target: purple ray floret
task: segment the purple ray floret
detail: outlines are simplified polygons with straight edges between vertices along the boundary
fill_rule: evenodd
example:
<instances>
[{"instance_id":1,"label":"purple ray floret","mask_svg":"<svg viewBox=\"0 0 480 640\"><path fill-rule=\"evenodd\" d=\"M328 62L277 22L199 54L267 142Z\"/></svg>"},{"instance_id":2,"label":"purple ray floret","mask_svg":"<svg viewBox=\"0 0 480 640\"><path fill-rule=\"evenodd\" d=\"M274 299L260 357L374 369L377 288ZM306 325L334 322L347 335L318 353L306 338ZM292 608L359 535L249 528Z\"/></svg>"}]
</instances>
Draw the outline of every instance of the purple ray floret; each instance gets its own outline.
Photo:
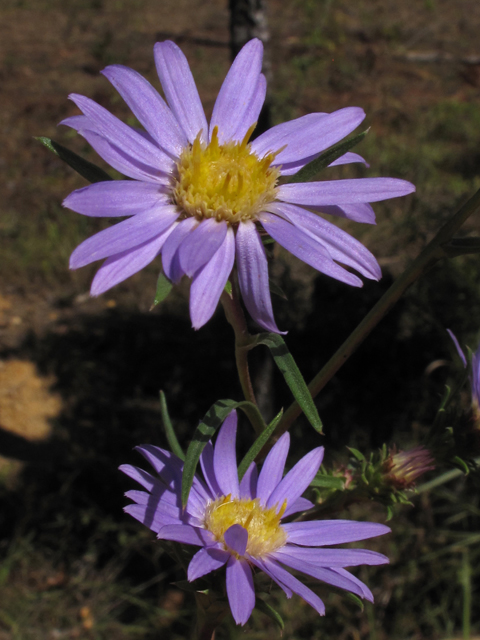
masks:
<instances>
[{"instance_id":1,"label":"purple ray floret","mask_svg":"<svg viewBox=\"0 0 480 640\"><path fill-rule=\"evenodd\" d=\"M69 117L60 123L77 130L106 162L129 179L96 183L73 192L64 200L64 206L86 216L128 218L84 241L72 254L69 267L75 269L98 260L105 260L92 282L91 295L99 295L138 272L160 256L164 275L175 284L185 276L191 279L190 312L193 328L198 329L210 319L236 264L240 291L247 309L260 328L280 333L275 322L270 295L267 257L260 237L266 233L294 255L322 273L353 286L362 286L362 280L349 270L353 269L365 278L377 280L382 276L375 257L355 239L319 215L332 215L371 225L376 219L370 203L406 195L416 190L410 182L392 178L370 178L287 184L281 178L291 176L356 129L366 115L360 107L347 107L331 113L312 113L273 127L249 143L266 96L266 80L262 72L263 47L259 39L252 39L237 55L220 89L208 124L186 57L172 41L155 43L154 58L165 101L153 85L131 68L112 64L101 72L117 90L143 128L128 126L90 98L72 93L70 97L83 114ZM349 151L330 164L368 163L358 154Z\"/></svg>"},{"instance_id":2,"label":"purple ray floret","mask_svg":"<svg viewBox=\"0 0 480 640\"><path fill-rule=\"evenodd\" d=\"M291 513L308 510L313 504L301 496L317 473L323 458L323 447L318 447L307 454L284 475L285 465L290 442L288 434L284 434L271 449L259 473L253 462L239 483L236 456L237 414L233 410L225 420L218 434L215 445L207 442L200 459L204 480L195 475L186 508L181 508L182 461L172 454L150 444L137 448L155 469L156 476L130 465L124 465L119 468L142 486L142 491L127 491L126 496L134 502L126 507L125 511L154 531L158 538L200 547L188 566L188 580L193 581L225 566L226 592L232 614L237 624L245 625L255 605L255 594L252 571L254 567L266 573L289 597L296 593L323 615L325 611L323 603L317 595L289 572L286 567L372 601L373 597L367 586L347 571L346 567L384 564L389 560L380 553L362 549L326 548L343 543L356 542L388 533L390 529L383 524L342 520L283 522Z\"/></svg>"}]
</instances>

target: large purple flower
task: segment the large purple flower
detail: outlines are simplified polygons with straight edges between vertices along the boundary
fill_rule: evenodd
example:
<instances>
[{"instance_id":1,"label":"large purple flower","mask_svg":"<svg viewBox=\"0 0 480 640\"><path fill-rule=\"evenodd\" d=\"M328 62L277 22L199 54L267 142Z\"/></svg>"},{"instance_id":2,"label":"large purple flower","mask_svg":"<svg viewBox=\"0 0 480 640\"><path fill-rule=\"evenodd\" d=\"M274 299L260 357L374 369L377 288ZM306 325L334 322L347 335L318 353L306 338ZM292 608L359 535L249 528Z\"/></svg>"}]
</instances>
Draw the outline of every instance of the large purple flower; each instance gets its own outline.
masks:
<instances>
[{"instance_id":1,"label":"large purple flower","mask_svg":"<svg viewBox=\"0 0 480 640\"><path fill-rule=\"evenodd\" d=\"M145 130L129 127L89 98L74 94L70 96L84 115L71 117L61 122L77 130L110 165L133 180L103 181L73 192L63 204L81 214L97 217L129 217L84 241L72 254L69 266L74 269L105 258L92 283L91 294L98 295L142 269L161 253L164 273L175 284L185 275L191 278L190 311L193 326L198 329L211 318L236 260L240 290L248 311L261 327L278 333L273 315L268 280L267 260L261 239L262 229L286 249L317 270L353 286L362 286L362 280L338 263L354 269L367 278L380 279L381 271L373 255L349 234L307 209L373 224L375 215L369 203L412 193L414 186L406 181L389 178L352 179L280 185L279 178L293 175L323 151L353 131L366 116L361 108L349 107L330 113L313 113L276 126L249 143L265 98L266 80L261 72L263 48L256 38L243 47L232 65L221 88L208 125L186 57L173 42L156 43L154 50L155 60L167 103L138 72L120 65L109 66L102 72L119 92ZM357 154L348 152L332 164L364 162Z\"/></svg>"},{"instance_id":2,"label":"large purple flower","mask_svg":"<svg viewBox=\"0 0 480 640\"><path fill-rule=\"evenodd\" d=\"M326 609L319 597L284 568L285 566L373 601L373 597L367 586L344 568L361 564L374 565L387 563L388 559L379 553L360 549L330 549L325 546L362 540L387 533L391 530L383 524L342 520L331 520L281 523L286 517L313 507L312 503L301 497L320 467L324 452L323 447L316 448L306 455L282 478L289 447L289 434L285 433L270 451L259 474L253 462L239 483L235 450L237 416L234 410L226 419L218 435L214 448L210 441L203 451L200 461L205 481L195 476L186 509L182 510L180 498L183 462L171 453L149 444L137 448L154 468L158 477L130 465L123 465L120 469L143 486L146 491L130 491L125 495L135 503L126 507L125 511L157 533L157 538L202 547L193 557L188 568L188 580L192 581L226 565L226 590L232 614L237 624L244 624L249 618L255 604L255 596L252 569L260 569L279 585L289 598L295 592L323 615Z\"/></svg>"}]
</instances>

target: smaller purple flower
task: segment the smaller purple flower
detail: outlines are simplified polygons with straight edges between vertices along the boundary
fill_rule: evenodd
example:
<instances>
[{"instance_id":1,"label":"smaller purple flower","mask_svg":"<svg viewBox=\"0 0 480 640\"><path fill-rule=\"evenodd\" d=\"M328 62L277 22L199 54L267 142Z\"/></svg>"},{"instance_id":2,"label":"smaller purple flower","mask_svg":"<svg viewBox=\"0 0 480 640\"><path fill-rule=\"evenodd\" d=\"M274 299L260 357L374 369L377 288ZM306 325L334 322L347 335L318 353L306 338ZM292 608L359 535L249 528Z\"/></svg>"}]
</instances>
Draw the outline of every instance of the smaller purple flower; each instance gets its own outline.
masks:
<instances>
[{"instance_id":1,"label":"smaller purple flower","mask_svg":"<svg viewBox=\"0 0 480 640\"><path fill-rule=\"evenodd\" d=\"M477 348L476 352L472 353L471 362L471 374L470 379L472 395L472 404L477 410L480 406L480 344ZM467 359L456 337L450 329L446 329L453 342L459 356L463 364L464 368L467 368Z\"/></svg>"},{"instance_id":2,"label":"smaller purple flower","mask_svg":"<svg viewBox=\"0 0 480 640\"><path fill-rule=\"evenodd\" d=\"M200 547L188 566L188 580L192 581L226 566L226 590L232 614L237 624L245 625L255 605L253 571L260 570L276 582L289 598L295 593L304 599L322 616L325 612L324 604L316 594L288 571L285 566L371 601L373 597L367 586L347 571L348 566L388 564L388 558L376 552L360 549L332 549L327 546L359 541L387 533L391 530L382 524L341 520L282 522L287 517L310 508L314 505L302 496L316 474L322 462L324 450L321 446L308 453L283 477L284 468L289 448L289 434L285 433L268 453L260 473L253 462L239 483L235 449L237 416L234 410L226 419L218 434L215 447L209 441L200 458L204 480L195 476L186 508L182 509L181 501L182 461L170 452L151 445L139 446L138 450L154 468L158 478L132 465L122 465L120 469L140 484L146 491L130 490L125 495L133 501L124 510L156 533L158 538Z\"/></svg>"},{"instance_id":3,"label":"smaller purple flower","mask_svg":"<svg viewBox=\"0 0 480 640\"><path fill-rule=\"evenodd\" d=\"M434 460L429 450L425 447L421 445L406 451L401 451L391 450L383 465L383 469L387 482L397 489L413 489L418 478L428 471L435 469Z\"/></svg>"}]
</instances>

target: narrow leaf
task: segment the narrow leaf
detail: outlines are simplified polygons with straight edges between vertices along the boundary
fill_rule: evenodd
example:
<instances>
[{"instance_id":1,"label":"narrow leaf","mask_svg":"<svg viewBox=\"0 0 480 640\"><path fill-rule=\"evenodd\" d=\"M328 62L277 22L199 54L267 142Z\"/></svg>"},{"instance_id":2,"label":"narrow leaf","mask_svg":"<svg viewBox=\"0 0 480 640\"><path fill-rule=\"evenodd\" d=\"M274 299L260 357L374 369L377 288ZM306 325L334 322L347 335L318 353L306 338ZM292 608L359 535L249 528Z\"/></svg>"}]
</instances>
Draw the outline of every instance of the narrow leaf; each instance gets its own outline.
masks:
<instances>
[{"instance_id":1,"label":"narrow leaf","mask_svg":"<svg viewBox=\"0 0 480 640\"><path fill-rule=\"evenodd\" d=\"M187 451L183 472L182 481L182 505L186 505L198 462L203 449L230 412L238 408L242 410L247 416L257 432L262 432L267 428L257 407L252 403L245 401L238 402L230 399L223 399L214 403L196 429Z\"/></svg>"},{"instance_id":2,"label":"narrow leaf","mask_svg":"<svg viewBox=\"0 0 480 640\"><path fill-rule=\"evenodd\" d=\"M169 294L173 287L173 285L164 274L163 272L160 272L157 282L156 291L154 301L150 309L150 311L156 306L165 300Z\"/></svg>"},{"instance_id":3,"label":"narrow leaf","mask_svg":"<svg viewBox=\"0 0 480 640\"><path fill-rule=\"evenodd\" d=\"M162 420L167 440L173 453L182 460L185 460L185 455L174 430L168 411L165 394L162 389L160 392L160 407Z\"/></svg>"},{"instance_id":4,"label":"narrow leaf","mask_svg":"<svg viewBox=\"0 0 480 640\"><path fill-rule=\"evenodd\" d=\"M232 296L232 285L229 279L226 283L224 289L224 291L228 294L226 295Z\"/></svg>"},{"instance_id":5,"label":"narrow leaf","mask_svg":"<svg viewBox=\"0 0 480 640\"><path fill-rule=\"evenodd\" d=\"M283 298L284 300L288 300L288 298L284 291L270 279L269 280L269 288L271 293L276 295L279 297Z\"/></svg>"},{"instance_id":6,"label":"narrow leaf","mask_svg":"<svg viewBox=\"0 0 480 640\"><path fill-rule=\"evenodd\" d=\"M255 606L255 608L266 615L274 622L275 622L282 631L284 630L284 623L282 618L278 612L262 599L257 596Z\"/></svg>"},{"instance_id":7,"label":"narrow leaf","mask_svg":"<svg viewBox=\"0 0 480 640\"><path fill-rule=\"evenodd\" d=\"M466 462L458 456L455 456L452 461L455 464L462 470L465 475L467 475L471 472Z\"/></svg>"},{"instance_id":8,"label":"narrow leaf","mask_svg":"<svg viewBox=\"0 0 480 640\"><path fill-rule=\"evenodd\" d=\"M334 477L323 474L317 474L309 486L328 489L340 490L344 490L345 480L339 477Z\"/></svg>"},{"instance_id":9,"label":"narrow leaf","mask_svg":"<svg viewBox=\"0 0 480 640\"><path fill-rule=\"evenodd\" d=\"M345 592L344 596L354 604L360 608L361 612L363 612L364 608L364 604L362 600L357 596L354 594L349 592Z\"/></svg>"},{"instance_id":10,"label":"narrow leaf","mask_svg":"<svg viewBox=\"0 0 480 640\"><path fill-rule=\"evenodd\" d=\"M72 151L47 137L40 136L35 138L88 181L93 183L112 180L111 176L94 164L84 159Z\"/></svg>"},{"instance_id":11,"label":"narrow leaf","mask_svg":"<svg viewBox=\"0 0 480 640\"><path fill-rule=\"evenodd\" d=\"M463 255L480 253L480 237L466 237L464 238L453 238L447 243L442 245L442 248L447 256L447 257L452 258Z\"/></svg>"},{"instance_id":12,"label":"narrow leaf","mask_svg":"<svg viewBox=\"0 0 480 640\"><path fill-rule=\"evenodd\" d=\"M352 447L347 447L347 448L350 452L357 460L361 462L365 462L366 460L364 455L358 450Z\"/></svg>"},{"instance_id":13,"label":"narrow leaf","mask_svg":"<svg viewBox=\"0 0 480 640\"><path fill-rule=\"evenodd\" d=\"M283 415L283 408L280 411L254 442L242 460L238 468L239 481L241 481L250 464L256 457L271 436Z\"/></svg>"},{"instance_id":14,"label":"narrow leaf","mask_svg":"<svg viewBox=\"0 0 480 640\"><path fill-rule=\"evenodd\" d=\"M280 335L271 333L265 333L256 336L255 345L263 344L269 348L277 365L292 393L302 410L311 424L318 433L323 434L322 427L322 423L312 397L305 381L300 371L288 349L286 343Z\"/></svg>"},{"instance_id":15,"label":"narrow leaf","mask_svg":"<svg viewBox=\"0 0 480 640\"><path fill-rule=\"evenodd\" d=\"M305 182L310 181L320 172L363 140L369 130L368 128L367 130L351 138L337 144L325 151L317 158L303 167L300 171L291 177L288 182L293 183Z\"/></svg>"}]
</instances>

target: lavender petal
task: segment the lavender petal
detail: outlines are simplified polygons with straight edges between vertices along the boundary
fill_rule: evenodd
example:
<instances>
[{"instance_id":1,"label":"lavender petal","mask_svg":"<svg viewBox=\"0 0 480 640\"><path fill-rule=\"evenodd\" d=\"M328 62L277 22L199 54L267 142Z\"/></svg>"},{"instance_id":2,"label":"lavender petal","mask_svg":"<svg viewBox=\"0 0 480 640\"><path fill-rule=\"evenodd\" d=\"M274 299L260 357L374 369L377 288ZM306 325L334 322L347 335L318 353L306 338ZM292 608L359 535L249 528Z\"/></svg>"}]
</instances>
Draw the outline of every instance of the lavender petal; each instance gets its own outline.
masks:
<instances>
[{"instance_id":1,"label":"lavender petal","mask_svg":"<svg viewBox=\"0 0 480 640\"><path fill-rule=\"evenodd\" d=\"M195 218L191 217L183 220L178 224L165 243L162 252L162 262L163 270L168 279L175 283L179 282L184 274L180 264L178 251L181 244L195 228L199 224Z\"/></svg>"},{"instance_id":2,"label":"lavender petal","mask_svg":"<svg viewBox=\"0 0 480 640\"><path fill-rule=\"evenodd\" d=\"M313 238L301 229L286 221L280 217L263 211L260 215L260 220L265 229L277 242L294 255L317 270L329 276L353 286L361 287L363 284L359 278L338 265L333 259L327 248L322 245L318 240Z\"/></svg>"},{"instance_id":3,"label":"lavender petal","mask_svg":"<svg viewBox=\"0 0 480 640\"><path fill-rule=\"evenodd\" d=\"M182 129L176 119L159 94L147 80L133 69L120 65L109 65L101 72L112 84L117 90L138 120L161 148L173 157L178 157L188 141Z\"/></svg>"},{"instance_id":4,"label":"lavender petal","mask_svg":"<svg viewBox=\"0 0 480 640\"><path fill-rule=\"evenodd\" d=\"M117 217L134 215L153 208L168 205L168 199L161 186L149 183L123 180L115 180L108 182L99 182L74 191L63 201L63 206L83 215L94 217Z\"/></svg>"},{"instance_id":5,"label":"lavender petal","mask_svg":"<svg viewBox=\"0 0 480 640\"><path fill-rule=\"evenodd\" d=\"M226 574L226 582L227 594L231 611L236 623L242 625L247 622L255 605L255 593L252 573L249 565L247 561L243 559L237 559L232 555L227 563Z\"/></svg>"},{"instance_id":6,"label":"lavender petal","mask_svg":"<svg viewBox=\"0 0 480 640\"><path fill-rule=\"evenodd\" d=\"M228 227L225 221L218 222L213 218L209 218L201 221L188 235L179 247L178 252L178 258L183 272L190 277L202 267L209 262L224 241Z\"/></svg>"},{"instance_id":7,"label":"lavender petal","mask_svg":"<svg viewBox=\"0 0 480 640\"><path fill-rule=\"evenodd\" d=\"M106 260L96 273L91 285L90 295L94 296L98 296L141 270L157 257L166 239L171 232L173 224L166 231L151 240L147 241L136 247L112 256Z\"/></svg>"},{"instance_id":8,"label":"lavender petal","mask_svg":"<svg viewBox=\"0 0 480 640\"><path fill-rule=\"evenodd\" d=\"M203 475L208 486L214 498L222 496L222 492L219 486L215 475L214 464L214 450L211 441L209 441L204 448L200 457L200 463Z\"/></svg>"},{"instance_id":9,"label":"lavender petal","mask_svg":"<svg viewBox=\"0 0 480 640\"><path fill-rule=\"evenodd\" d=\"M216 309L218 302L233 268L235 256L235 239L233 230L229 226L223 243L207 264L193 276L190 292L190 315L194 329L199 329L211 318Z\"/></svg>"},{"instance_id":10,"label":"lavender petal","mask_svg":"<svg viewBox=\"0 0 480 640\"><path fill-rule=\"evenodd\" d=\"M88 98L77 94L70 94L70 98L95 125L95 131L121 150L124 154L140 163L151 167L155 167L166 173L170 172L173 168L173 163L171 157L121 121L104 108Z\"/></svg>"},{"instance_id":11,"label":"lavender petal","mask_svg":"<svg viewBox=\"0 0 480 640\"><path fill-rule=\"evenodd\" d=\"M239 492L240 498L247 499L255 499L257 496L257 488L258 474L257 465L253 461L249 466L242 479L239 488Z\"/></svg>"},{"instance_id":12,"label":"lavender petal","mask_svg":"<svg viewBox=\"0 0 480 640\"><path fill-rule=\"evenodd\" d=\"M368 522L359 522L347 520L326 520L322 521L315 521L283 524L282 526L288 535L288 542L296 545L315 546L325 546L358 541L367 539L388 533L391 531L389 527L381 524Z\"/></svg>"},{"instance_id":13,"label":"lavender petal","mask_svg":"<svg viewBox=\"0 0 480 640\"><path fill-rule=\"evenodd\" d=\"M263 328L274 333L281 333L277 327L274 319L269 287L267 258L260 237L253 222L247 221L239 224L236 237L237 263L240 290L246 307L253 319Z\"/></svg>"},{"instance_id":14,"label":"lavender petal","mask_svg":"<svg viewBox=\"0 0 480 640\"><path fill-rule=\"evenodd\" d=\"M193 143L198 134L202 130L201 141L207 143L208 126L195 83L186 58L178 46L170 41L160 42L154 45L154 54L157 71L168 103L177 120L180 124L189 142Z\"/></svg>"},{"instance_id":15,"label":"lavender petal","mask_svg":"<svg viewBox=\"0 0 480 640\"><path fill-rule=\"evenodd\" d=\"M287 431L275 444L267 455L260 472L257 487L257 496L265 506L270 496L281 480L284 472L284 468L290 445L290 436Z\"/></svg>"},{"instance_id":16,"label":"lavender petal","mask_svg":"<svg viewBox=\"0 0 480 640\"><path fill-rule=\"evenodd\" d=\"M324 451L324 447L318 447L307 454L290 470L277 486L270 496L267 503L267 507L271 507L277 504L280 506L287 500L287 506L295 501L301 496L315 476L323 460Z\"/></svg>"},{"instance_id":17,"label":"lavender petal","mask_svg":"<svg viewBox=\"0 0 480 640\"><path fill-rule=\"evenodd\" d=\"M295 204L319 206L324 205L337 205L367 202L374 202L407 195L415 191L414 185L404 180L378 177L379 178L369 178L349 179L332 181L314 182L281 185L277 190L277 199Z\"/></svg>"},{"instance_id":18,"label":"lavender petal","mask_svg":"<svg viewBox=\"0 0 480 640\"><path fill-rule=\"evenodd\" d=\"M204 547L194 555L188 566L188 580L191 582L211 572L220 568L227 563L230 557L230 553L219 547Z\"/></svg>"},{"instance_id":19,"label":"lavender petal","mask_svg":"<svg viewBox=\"0 0 480 640\"><path fill-rule=\"evenodd\" d=\"M222 85L215 103L210 124L210 137L215 126L218 126L219 143L223 143L229 140L242 140L234 137L237 131L246 130L256 121L248 121L248 117L251 113L251 104L257 100L258 79L261 72L263 49L262 43L257 39L252 39L244 46L235 59Z\"/></svg>"},{"instance_id":20,"label":"lavender petal","mask_svg":"<svg viewBox=\"0 0 480 640\"><path fill-rule=\"evenodd\" d=\"M226 418L218 434L215 446L213 461L215 476L222 493L226 496L230 494L233 498L237 498L239 494L239 487L235 445L236 445L237 414L234 409Z\"/></svg>"},{"instance_id":21,"label":"lavender petal","mask_svg":"<svg viewBox=\"0 0 480 640\"><path fill-rule=\"evenodd\" d=\"M356 222L370 224L376 224L375 212L369 203L357 203L355 204L331 205L333 206L326 205L317 207L309 205L309 210L315 212L322 213L352 220Z\"/></svg>"},{"instance_id":22,"label":"lavender petal","mask_svg":"<svg viewBox=\"0 0 480 640\"><path fill-rule=\"evenodd\" d=\"M314 504L310 500L300 497L295 500L295 501L288 505L282 517L285 518L293 514L306 511L314 507Z\"/></svg>"},{"instance_id":23,"label":"lavender petal","mask_svg":"<svg viewBox=\"0 0 480 640\"><path fill-rule=\"evenodd\" d=\"M253 151L262 157L270 151L275 151L287 145L275 158L274 165L281 165L298 161L302 159L314 157L343 138L356 128L365 117L364 111L357 107L348 107L329 114L321 113L313 113L273 127L256 139L252 144Z\"/></svg>"},{"instance_id":24,"label":"lavender petal","mask_svg":"<svg viewBox=\"0 0 480 640\"><path fill-rule=\"evenodd\" d=\"M270 211L294 224L297 228L319 241L327 250L332 259L352 267L369 279L377 280L381 279L381 269L372 253L362 244L350 235L330 222L311 212L296 206L283 203L274 203L268 207Z\"/></svg>"},{"instance_id":25,"label":"lavender petal","mask_svg":"<svg viewBox=\"0 0 480 640\"><path fill-rule=\"evenodd\" d=\"M165 525L158 533L158 539L171 540L177 542L199 546L210 546L216 543L214 536L210 531L196 527L189 526L189 525L180 524L178 525Z\"/></svg>"},{"instance_id":26,"label":"lavender petal","mask_svg":"<svg viewBox=\"0 0 480 640\"><path fill-rule=\"evenodd\" d=\"M329 549L308 547L308 548L288 544L283 547L283 551L277 550L276 554L283 553L283 557L287 556L318 567L337 567L356 566L364 564L369 565L376 565L385 564L389 562L388 558L382 554L373 551L361 549Z\"/></svg>"},{"instance_id":27,"label":"lavender petal","mask_svg":"<svg viewBox=\"0 0 480 640\"><path fill-rule=\"evenodd\" d=\"M239 556L244 556L246 549L248 541L248 531L242 526L238 524L234 524L227 529L224 534L224 540L227 546L235 552Z\"/></svg>"},{"instance_id":28,"label":"lavender petal","mask_svg":"<svg viewBox=\"0 0 480 640\"><path fill-rule=\"evenodd\" d=\"M168 205L159 209L147 210L102 231L84 241L75 249L70 258L70 269L76 269L97 260L111 256L131 249L159 235L174 223L179 214L175 207Z\"/></svg>"}]
</instances>

